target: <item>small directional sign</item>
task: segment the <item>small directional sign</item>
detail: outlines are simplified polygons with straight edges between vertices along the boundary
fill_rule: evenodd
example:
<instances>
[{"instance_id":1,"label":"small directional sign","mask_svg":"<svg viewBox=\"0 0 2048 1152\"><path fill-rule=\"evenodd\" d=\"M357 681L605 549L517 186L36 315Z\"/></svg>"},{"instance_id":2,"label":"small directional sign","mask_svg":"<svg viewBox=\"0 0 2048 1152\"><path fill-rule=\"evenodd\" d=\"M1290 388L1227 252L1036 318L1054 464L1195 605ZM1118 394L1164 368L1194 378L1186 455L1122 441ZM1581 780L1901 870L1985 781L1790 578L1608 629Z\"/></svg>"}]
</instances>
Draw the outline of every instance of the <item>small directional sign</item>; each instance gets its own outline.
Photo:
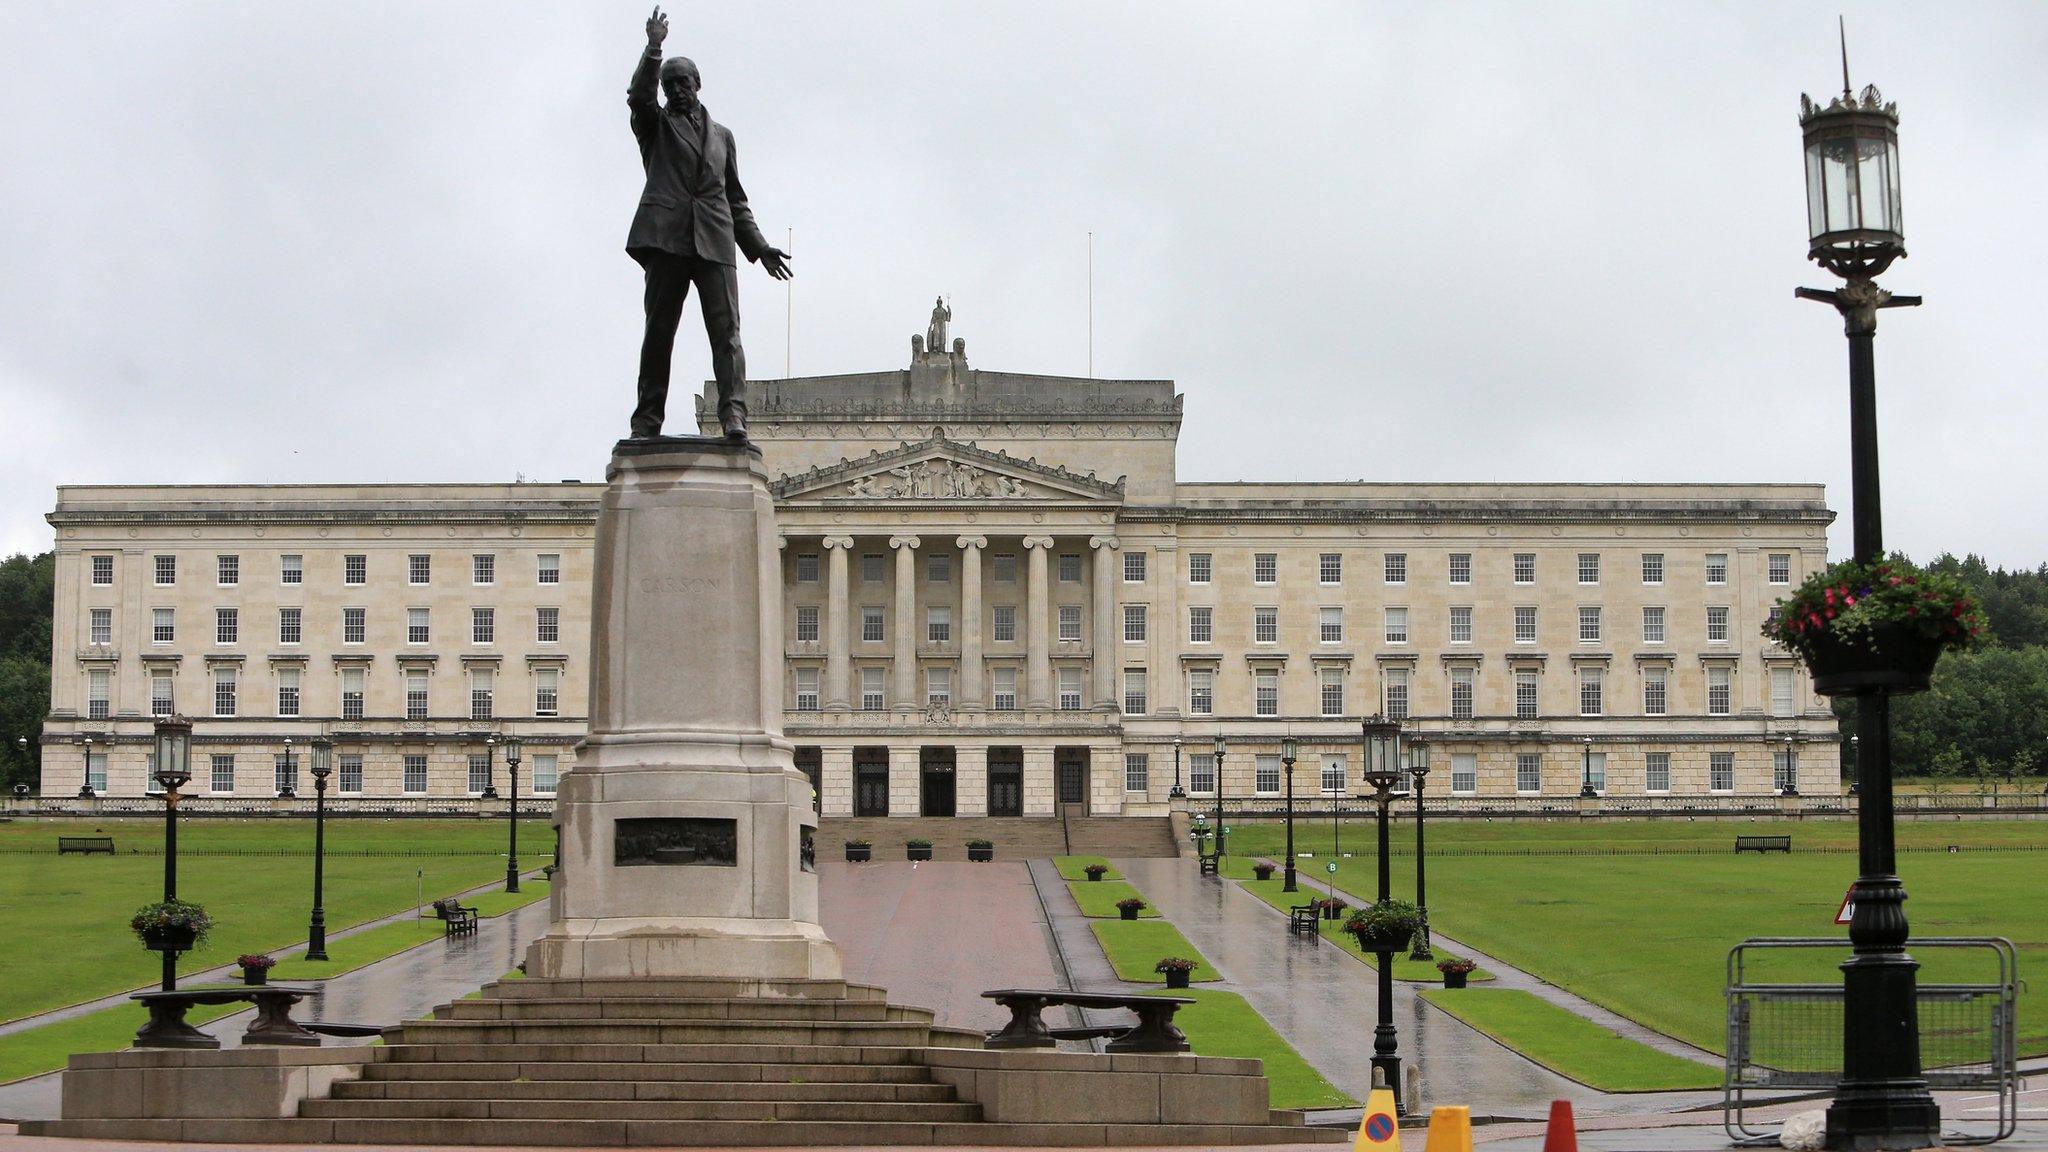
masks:
<instances>
[{"instance_id":1,"label":"small directional sign","mask_svg":"<svg viewBox=\"0 0 2048 1152\"><path fill-rule=\"evenodd\" d=\"M1854 907L1853 897L1854 891L1853 886L1846 892L1834 918L1834 923L1838 925L1847 925L1852 922Z\"/></svg>"},{"instance_id":2,"label":"small directional sign","mask_svg":"<svg viewBox=\"0 0 2048 1152\"><path fill-rule=\"evenodd\" d=\"M1337 873L1339 869L1338 863L1333 860L1326 863L1326 872L1333 875Z\"/></svg>"}]
</instances>

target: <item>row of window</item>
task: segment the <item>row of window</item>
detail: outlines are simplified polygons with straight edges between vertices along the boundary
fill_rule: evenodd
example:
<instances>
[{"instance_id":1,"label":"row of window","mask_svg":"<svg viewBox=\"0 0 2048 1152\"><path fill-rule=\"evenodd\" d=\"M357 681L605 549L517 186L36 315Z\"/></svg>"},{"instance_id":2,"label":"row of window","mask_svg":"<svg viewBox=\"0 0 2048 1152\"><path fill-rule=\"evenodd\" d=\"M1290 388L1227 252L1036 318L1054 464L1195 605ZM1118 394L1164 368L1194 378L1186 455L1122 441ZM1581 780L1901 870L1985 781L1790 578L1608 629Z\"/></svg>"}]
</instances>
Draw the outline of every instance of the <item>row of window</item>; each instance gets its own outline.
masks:
<instances>
[{"instance_id":1,"label":"row of window","mask_svg":"<svg viewBox=\"0 0 2048 1152\"><path fill-rule=\"evenodd\" d=\"M238 760L235 754L210 754L204 773L197 777L211 793L225 795L236 793ZM280 794L299 792L301 767L309 767L305 753L271 754L272 786ZM335 784L341 795L359 794L364 791L363 755L340 751L335 756ZM537 794L553 794L559 781L559 757L554 753L538 753L530 756L530 789ZM404 793L425 795L428 784L428 757L423 754L405 754L402 759L401 786ZM470 753L467 765L467 787L472 796L480 794L492 783L495 759L491 753ZM107 789L107 753L92 753L88 756L87 777L95 792ZM154 779L154 755L146 763L146 790L152 794L162 791Z\"/></svg>"},{"instance_id":2,"label":"row of window","mask_svg":"<svg viewBox=\"0 0 2048 1152\"><path fill-rule=\"evenodd\" d=\"M277 609L277 642L281 645L298 645L304 642L304 608L284 607ZM341 642L352 646L367 642L368 609L362 606L341 608ZM470 643L487 646L496 642L497 611L491 607L471 607ZM534 609L535 641L544 645L561 642L560 607L547 606ZM240 643L241 610L233 607L216 607L214 644L231 645ZM431 642L432 630L430 608L416 607L406 609L406 643L420 646ZM177 641L176 609L166 607L152 608L151 643L165 644ZM96 646L112 644L112 608L95 608L89 610L89 643Z\"/></svg>"},{"instance_id":3,"label":"row of window","mask_svg":"<svg viewBox=\"0 0 2048 1152\"><path fill-rule=\"evenodd\" d=\"M215 556L217 586L239 586L243 574L240 554L220 554ZM302 585L305 579L304 554L282 554L278 556L278 582L283 585ZM367 585L369 578L369 554L346 554L342 557L344 585ZM497 558L492 552L471 555L472 584L485 586L496 584ZM410 554L407 559L407 583L416 586L431 584L433 554ZM560 554L540 554L536 556L536 584L557 586L561 581ZM176 586L178 557L172 553L152 556L155 586ZM114 583L114 555L96 553L90 557L91 584L108 587Z\"/></svg>"},{"instance_id":4,"label":"row of window","mask_svg":"<svg viewBox=\"0 0 2048 1152\"><path fill-rule=\"evenodd\" d=\"M1580 760L1569 780L1552 780L1553 788L1588 784L1601 793L1609 787L1608 754L1595 751ZM1284 762L1278 754L1259 754L1254 757L1254 796L1282 795ZM1189 756L1187 791L1192 795L1215 795L1217 782L1215 754L1200 751ZM1515 784L1517 793L1535 795L1544 791L1544 756L1539 752L1516 753ZM1453 796L1478 793L1478 754L1460 752L1450 757L1449 788ZM1343 795L1348 787L1348 757L1342 753L1326 753L1320 758L1319 789L1325 795ZM1643 761L1643 788L1648 793L1668 792L1671 787L1671 753L1647 752ZM1708 790L1731 793L1735 786L1735 753L1709 752ZM1146 753L1125 753L1125 790L1142 793L1150 789L1150 756ZM1780 791L1797 785L1797 753L1792 749L1774 750L1774 785Z\"/></svg>"},{"instance_id":5,"label":"row of window","mask_svg":"<svg viewBox=\"0 0 2048 1152\"><path fill-rule=\"evenodd\" d=\"M241 675L235 666L218 666L211 671L211 716L226 718L241 715ZM531 670L534 717L558 717L562 669L540 666ZM363 720L369 669L341 667L339 719ZM497 674L489 668L470 668L468 718L477 720L494 718ZM303 672L296 667L275 668L277 717L292 718L301 717ZM428 672L408 668L402 672L406 720L429 720ZM87 671L86 718L107 719L110 715L111 671L96 667ZM175 678L167 671L150 672L150 714L159 718L176 714Z\"/></svg>"}]
</instances>

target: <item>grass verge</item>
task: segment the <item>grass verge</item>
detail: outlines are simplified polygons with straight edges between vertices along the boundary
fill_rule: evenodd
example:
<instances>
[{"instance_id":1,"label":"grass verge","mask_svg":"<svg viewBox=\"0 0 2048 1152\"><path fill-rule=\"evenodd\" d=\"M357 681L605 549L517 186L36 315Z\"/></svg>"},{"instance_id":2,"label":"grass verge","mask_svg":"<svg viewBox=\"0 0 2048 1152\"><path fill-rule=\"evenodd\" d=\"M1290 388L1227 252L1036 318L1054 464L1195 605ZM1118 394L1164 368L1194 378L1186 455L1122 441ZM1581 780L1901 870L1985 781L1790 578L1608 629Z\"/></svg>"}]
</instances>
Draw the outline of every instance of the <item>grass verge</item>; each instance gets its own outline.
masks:
<instances>
[{"instance_id":1,"label":"grass verge","mask_svg":"<svg viewBox=\"0 0 2048 1152\"><path fill-rule=\"evenodd\" d=\"M1136 888L1124 881L1110 881L1092 882L1084 881L1070 882L1068 886L1084 915L1093 918L1117 918L1122 916L1116 902L1128 898L1142 898ZM1157 918L1160 914L1157 909L1148 905L1138 913L1141 919Z\"/></svg>"},{"instance_id":2,"label":"grass verge","mask_svg":"<svg viewBox=\"0 0 2048 1152\"><path fill-rule=\"evenodd\" d=\"M1174 1021L1188 1037L1194 1052L1205 1056L1262 1060L1270 1088L1270 1107L1284 1109L1310 1109L1354 1106L1359 1102L1338 1090L1298 1053L1239 994L1221 990L1192 989L1151 994L1193 997L1198 1003L1182 1007Z\"/></svg>"},{"instance_id":3,"label":"grass verge","mask_svg":"<svg viewBox=\"0 0 2048 1152\"><path fill-rule=\"evenodd\" d=\"M1443 948L1433 948L1434 956L1429 960L1412 960L1404 953L1395 954L1393 974L1396 980L1440 985L1443 975L1435 966L1438 961L1460 958ZM1278 878L1266 881L1244 880L1241 886L1255 896L1283 912L1312 898L1320 898L1322 893L1305 890L1289 894L1282 890L1283 881ZM1323 938L1355 958L1360 959L1370 967L1377 968L1377 955L1360 952L1355 938L1341 930L1344 920L1319 920L1318 929ZM1494 975L1481 968L1468 973L1468 982L1494 981ZM1272 929L1277 933L1285 930L1283 922L1276 920Z\"/></svg>"},{"instance_id":4,"label":"grass verge","mask_svg":"<svg viewBox=\"0 0 2048 1152\"><path fill-rule=\"evenodd\" d=\"M1128 982L1163 984L1165 977L1152 969L1161 958L1174 957L1194 959L1198 962L1190 975L1193 982L1212 982L1221 978L1175 926L1164 920L1139 921L1099 920L1089 925L1119 978Z\"/></svg>"},{"instance_id":5,"label":"grass verge","mask_svg":"<svg viewBox=\"0 0 2048 1152\"><path fill-rule=\"evenodd\" d=\"M1423 990L1423 998L1486 1035L1554 1071L1602 1092L1635 1092L1708 1089L1721 1085L1723 1071L1648 1047L1524 991L1512 989Z\"/></svg>"},{"instance_id":6,"label":"grass verge","mask_svg":"<svg viewBox=\"0 0 2048 1152\"><path fill-rule=\"evenodd\" d=\"M1087 882L1085 870L1090 864L1101 865L1108 869L1104 876L1105 881L1122 879L1121 874L1113 867L1109 865L1105 857L1089 855L1054 856L1053 861L1062 878L1071 881Z\"/></svg>"}]
</instances>

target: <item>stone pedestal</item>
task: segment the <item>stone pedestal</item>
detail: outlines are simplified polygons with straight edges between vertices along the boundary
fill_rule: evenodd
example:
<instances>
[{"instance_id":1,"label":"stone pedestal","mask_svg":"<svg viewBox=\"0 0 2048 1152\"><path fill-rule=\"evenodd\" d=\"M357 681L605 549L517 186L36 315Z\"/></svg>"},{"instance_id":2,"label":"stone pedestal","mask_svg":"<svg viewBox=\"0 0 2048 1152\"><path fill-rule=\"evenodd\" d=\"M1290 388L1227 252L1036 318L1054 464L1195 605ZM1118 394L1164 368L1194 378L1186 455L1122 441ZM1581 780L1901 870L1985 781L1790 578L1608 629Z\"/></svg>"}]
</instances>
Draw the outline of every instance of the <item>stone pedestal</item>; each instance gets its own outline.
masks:
<instances>
[{"instance_id":1,"label":"stone pedestal","mask_svg":"<svg viewBox=\"0 0 2048 1152\"><path fill-rule=\"evenodd\" d=\"M721 977L835 979L841 975L840 955L818 924L816 878L807 844L815 830L807 782L782 734L782 584L773 509L759 450L715 440L664 438L620 443L608 467L594 556L589 735L557 789L562 863L554 878L552 926L528 951L528 972L536 977Z\"/></svg>"}]
</instances>

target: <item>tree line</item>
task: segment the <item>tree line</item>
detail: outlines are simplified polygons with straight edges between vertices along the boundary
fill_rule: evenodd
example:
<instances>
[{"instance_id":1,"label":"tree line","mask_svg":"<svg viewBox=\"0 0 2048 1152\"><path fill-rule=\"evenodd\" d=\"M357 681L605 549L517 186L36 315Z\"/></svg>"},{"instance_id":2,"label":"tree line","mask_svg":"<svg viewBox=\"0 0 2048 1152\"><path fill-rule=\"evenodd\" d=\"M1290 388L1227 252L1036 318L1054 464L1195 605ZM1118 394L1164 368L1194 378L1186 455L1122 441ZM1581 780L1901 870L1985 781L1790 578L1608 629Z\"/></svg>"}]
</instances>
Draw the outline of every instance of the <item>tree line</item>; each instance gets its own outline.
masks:
<instances>
[{"instance_id":1,"label":"tree line","mask_svg":"<svg viewBox=\"0 0 2048 1152\"><path fill-rule=\"evenodd\" d=\"M10 794L17 783L38 784L34 769L42 722L48 710L54 591L54 553L31 556L18 554L0 561L0 744L0 791ZM29 742L26 754L18 741L24 737Z\"/></svg>"}]
</instances>

